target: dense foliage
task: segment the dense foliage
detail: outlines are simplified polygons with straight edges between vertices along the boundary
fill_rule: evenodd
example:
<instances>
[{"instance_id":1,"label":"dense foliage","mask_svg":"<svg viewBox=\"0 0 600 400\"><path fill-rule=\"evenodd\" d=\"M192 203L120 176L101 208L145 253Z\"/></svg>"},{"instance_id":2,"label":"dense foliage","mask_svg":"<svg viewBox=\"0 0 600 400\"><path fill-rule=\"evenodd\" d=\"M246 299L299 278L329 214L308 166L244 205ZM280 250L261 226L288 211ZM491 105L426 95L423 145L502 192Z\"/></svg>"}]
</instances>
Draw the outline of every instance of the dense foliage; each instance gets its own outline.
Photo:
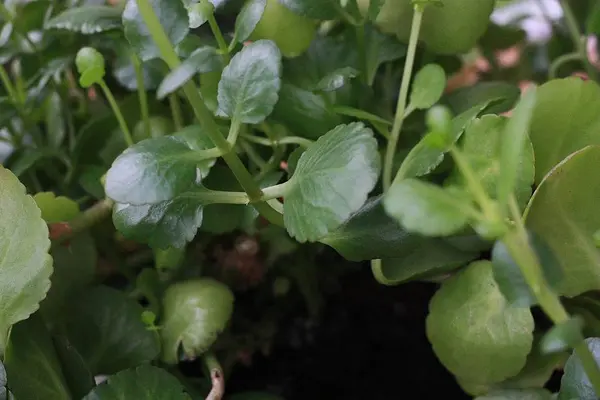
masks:
<instances>
[{"instance_id":1,"label":"dense foliage","mask_svg":"<svg viewBox=\"0 0 600 400\"><path fill-rule=\"evenodd\" d=\"M600 216L593 206L600 196L600 73L596 35L600 35L600 5L594 0L559 0L560 18L544 15L552 34L544 41L531 40L516 20L501 25L489 21L495 9L511 2L489 0L133 0L109 2L86 0L9 0L0 5L0 309L0 399L36 400L95 399L281 399L277 393L225 393L226 377L245 354L263 351L277 333L279 322L299 296L316 319L324 300L320 288L363 263L381 285L393 286L414 280L439 283L424 324L435 355L466 393L478 399L596 399L600 393ZM559 392L551 393L546 384L556 371L563 371Z\"/></svg>"}]
</instances>

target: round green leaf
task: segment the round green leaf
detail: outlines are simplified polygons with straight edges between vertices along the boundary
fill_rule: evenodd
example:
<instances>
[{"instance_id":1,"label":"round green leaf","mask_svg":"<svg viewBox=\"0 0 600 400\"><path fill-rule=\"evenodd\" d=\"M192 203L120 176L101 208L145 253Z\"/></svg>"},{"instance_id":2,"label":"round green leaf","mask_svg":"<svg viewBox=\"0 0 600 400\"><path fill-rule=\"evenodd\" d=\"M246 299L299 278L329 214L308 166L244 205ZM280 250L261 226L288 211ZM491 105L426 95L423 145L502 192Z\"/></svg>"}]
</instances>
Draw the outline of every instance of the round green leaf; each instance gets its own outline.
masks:
<instances>
[{"instance_id":1,"label":"round green leaf","mask_svg":"<svg viewBox=\"0 0 600 400\"><path fill-rule=\"evenodd\" d=\"M180 382L172 375L160 368L148 365L143 365L134 369L125 370L109 377L107 381L99 385L95 388L86 396L81 400L113 400L124 399L147 400L191 400L191 397L185 393L184 388Z\"/></svg>"},{"instance_id":2,"label":"round green leaf","mask_svg":"<svg viewBox=\"0 0 600 400\"><path fill-rule=\"evenodd\" d=\"M122 16L125 36L142 61L146 61L151 59L160 57L160 52L158 48L155 44L149 31L138 9L137 0L128 0ZM188 13L182 1L162 0L149 0L150 4L157 16L172 45L178 45L185 37L189 31L189 22Z\"/></svg>"},{"instance_id":3,"label":"round green leaf","mask_svg":"<svg viewBox=\"0 0 600 400\"><path fill-rule=\"evenodd\" d=\"M239 43L243 43L250 35L254 30L261 19L266 7L267 0L248 0L245 4L238 15L235 24L235 38Z\"/></svg>"},{"instance_id":4,"label":"round green leaf","mask_svg":"<svg viewBox=\"0 0 600 400\"><path fill-rule=\"evenodd\" d=\"M190 280L172 285L166 290L163 300L164 312L164 320L160 331L163 344L163 361L170 364L176 364L179 360L180 347L187 359L193 359L205 352L215 341L220 333L225 329L233 311L234 296L227 286L212 279L201 279L199 280Z\"/></svg>"},{"instance_id":5,"label":"round green leaf","mask_svg":"<svg viewBox=\"0 0 600 400\"><path fill-rule=\"evenodd\" d=\"M67 222L77 217L80 213L79 205L75 201L63 196L57 196L51 192L39 192L34 195L33 198L40 209L42 218L49 224L60 222Z\"/></svg>"},{"instance_id":6,"label":"round green leaf","mask_svg":"<svg viewBox=\"0 0 600 400\"><path fill-rule=\"evenodd\" d=\"M65 333L68 339L86 361L93 374L110 374L154 360L161 350L156 332L147 330L141 319L143 308L136 302L118 290L103 286L99 286L93 289L81 292L77 299L67 313L68 319L65 328Z\"/></svg>"},{"instance_id":7,"label":"round green leaf","mask_svg":"<svg viewBox=\"0 0 600 400\"><path fill-rule=\"evenodd\" d=\"M444 69L440 66L436 64L428 64L419 71L415 76L410 96L410 106L419 109L426 109L431 107L439 101L446 87L446 75Z\"/></svg>"},{"instance_id":8,"label":"round green leaf","mask_svg":"<svg viewBox=\"0 0 600 400\"><path fill-rule=\"evenodd\" d=\"M153 204L172 199L189 188L196 180L196 167L195 152L182 137L167 136L157 138L146 139L129 148L116 159L107 173L105 188L107 196L119 203L124 203L136 205Z\"/></svg>"},{"instance_id":9,"label":"round green leaf","mask_svg":"<svg viewBox=\"0 0 600 400\"><path fill-rule=\"evenodd\" d=\"M315 241L325 236L329 232L336 229L365 203L368 195L374 187L378 179L380 167L380 158L377 149L377 142L373 136L373 132L361 123L354 123L347 125L340 125L320 138L301 155L294 174L286 184L284 208L284 219L286 228L291 236L301 242Z\"/></svg>"},{"instance_id":10,"label":"round green leaf","mask_svg":"<svg viewBox=\"0 0 600 400\"><path fill-rule=\"evenodd\" d=\"M99 83L102 81L105 74L105 60L101 53L95 49L90 47L83 47L77 53L75 61L77 69L80 74L80 78L79 81L81 86L85 88L89 87L94 84Z\"/></svg>"},{"instance_id":11,"label":"round green leaf","mask_svg":"<svg viewBox=\"0 0 600 400\"><path fill-rule=\"evenodd\" d=\"M27 318L39 308L40 301L44 299L50 287L50 277L52 273L52 259L48 253L50 246L47 225L41 217L41 213L32 197L28 196L24 187L10 171L0 166L0 232L0 353L4 350L9 329L14 324Z\"/></svg>"},{"instance_id":12,"label":"round green leaf","mask_svg":"<svg viewBox=\"0 0 600 400\"><path fill-rule=\"evenodd\" d=\"M234 56L229 64L223 71L218 88L218 102L219 106L218 115L229 117L239 123L245 123L256 124L261 122L270 115L278 99L278 93L280 88L281 60L281 53L275 44L268 40L258 40L247 46Z\"/></svg>"},{"instance_id":13,"label":"round green leaf","mask_svg":"<svg viewBox=\"0 0 600 400\"><path fill-rule=\"evenodd\" d=\"M70 8L64 11L60 14L49 20L45 25L45 29L61 29L88 34L98 33L110 30L122 28L121 17L121 13L118 7L110 6L104 6L88 5L80 7Z\"/></svg>"},{"instance_id":14,"label":"round green leaf","mask_svg":"<svg viewBox=\"0 0 600 400\"><path fill-rule=\"evenodd\" d=\"M581 361L575 351L568 360L565 366L560 389L557 400L596 400L598 399L593 386L586 374ZM590 338L585 341L596 362L599 363L600 359L600 338Z\"/></svg>"},{"instance_id":15,"label":"round green leaf","mask_svg":"<svg viewBox=\"0 0 600 400\"><path fill-rule=\"evenodd\" d=\"M534 322L529 308L513 308L507 303L494 280L491 263L487 261L479 261L472 264L444 282L432 299L430 305L430 312L427 318L427 335L437 356L445 367L462 381L480 384L490 384L500 382L517 374L524 366L528 355L532 347Z\"/></svg>"},{"instance_id":16,"label":"round green leaf","mask_svg":"<svg viewBox=\"0 0 600 400\"><path fill-rule=\"evenodd\" d=\"M546 174L556 165L572 153L589 145L600 145L600 115L596 111L600 106L600 88L594 81L582 81L578 77L549 81L537 89L537 100L530 128L530 136L534 147L536 162L536 183L540 183Z\"/></svg>"},{"instance_id":17,"label":"round green leaf","mask_svg":"<svg viewBox=\"0 0 600 400\"><path fill-rule=\"evenodd\" d=\"M554 251L565 271L565 275L558 288L559 294L573 297L587 291L600 289L600 255L592 237L600 225L600 215L597 211L595 199L600 198L600 181L590 178L590 172L600 168L600 146L589 146L571 155L552 170L541 183L532 197L525 214L527 227L543 238Z\"/></svg>"}]
</instances>

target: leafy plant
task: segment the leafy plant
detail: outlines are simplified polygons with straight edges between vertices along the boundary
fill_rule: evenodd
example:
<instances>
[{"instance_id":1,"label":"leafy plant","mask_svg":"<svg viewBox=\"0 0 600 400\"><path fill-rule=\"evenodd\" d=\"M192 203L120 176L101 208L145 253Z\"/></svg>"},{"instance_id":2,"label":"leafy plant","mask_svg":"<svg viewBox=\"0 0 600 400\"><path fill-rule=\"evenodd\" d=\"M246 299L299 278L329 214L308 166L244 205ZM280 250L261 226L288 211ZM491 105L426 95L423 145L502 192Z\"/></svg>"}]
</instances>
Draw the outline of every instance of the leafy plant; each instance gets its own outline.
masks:
<instances>
[{"instance_id":1,"label":"leafy plant","mask_svg":"<svg viewBox=\"0 0 600 400\"><path fill-rule=\"evenodd\" d=\"M600 9L591 1L560 1L565 24L557 26L548 46L528 43L520 29L489 22L499 3L493 0L274 0L220 1L198 0L55 1L37 0L0 3L0 129L0 395L1 399L221 399L226 395L225 383L242 352L258 352L272 342L293 295L303 298L309 313L318 319L323 300L321 278L337 279L352 269L350 262L369 262L376 281L390 286L416 280L438 283L424 326L435 354L465 392L479 399L594 399L600 396L600 309L596 291L600 289L599 217L594 208L600 185L593 172L600 167L599 68L588 55L589 36L600 34ZM479 82L454 89L458 69L483 54L491 63ZM495 54L514 46L536 51L535 63L524 55L518 67L503 68ZM559 393L550 393L547 384L554 370L564 369ZM278 393L234 393L230 399L277 399ZM334 253L337 265L320 263L318 256ZM521 93L515 83L529 79L534 85ZM538 306L552 324L550 328L531 308ZM587 77L557 77L583 69Z\"/></svg>"}]
</instances>

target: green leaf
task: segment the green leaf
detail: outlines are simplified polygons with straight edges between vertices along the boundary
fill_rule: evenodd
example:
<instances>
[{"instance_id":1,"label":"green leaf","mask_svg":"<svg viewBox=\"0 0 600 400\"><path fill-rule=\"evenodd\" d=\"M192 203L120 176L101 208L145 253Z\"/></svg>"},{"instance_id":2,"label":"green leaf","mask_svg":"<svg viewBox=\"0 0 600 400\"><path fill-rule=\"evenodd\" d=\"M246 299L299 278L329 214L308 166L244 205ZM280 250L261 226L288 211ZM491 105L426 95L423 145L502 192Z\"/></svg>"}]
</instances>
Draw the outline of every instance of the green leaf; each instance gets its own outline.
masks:
<instances>
[{"instance_id":1,"label":"green leaf","mask_svg":"<svg viewBox=\"0 0 600 400\"><path fill-rule=\"evenodd\" d=\"M281 53L275 44L268 40L258 40L247 46L232 58L231 62L223 71L218 90L218 98L219 108L217 115L226 116L240 123L256 124L261 122L272 113L274 107L278 100L278 94L281 83L280 79L281 69Z\"/></svg>"},{"instance_id":2,"label":"green leaf","mask_svg":"<svg viewBox=\"0 0 600 400\"><path fill-rule=\"evenodd\" d=\"M580 358L575 351L568 360L565 366L560 389L557 400L598 400L593 386L586 374ZM597 364L600 359L600 338L590 338L585 341Z\"/></svg>"},{"instance_id":3,"label":"green leaf","mask_svg":"<svg viewBox=\"0 0 600 400\"><path fill-rule=\"evenodd\" d=\"M491 263L487 261L479 261L472 264L444 282L431 301L426 323L427 335L437 356L445 367L453 373L459 380L480 384L493 384L515 375L524 367L528 355L532 348L534 321L529 309L511 307L505 300L494 280Z\"/></svg>"},{"instance_id":4,"label":"green leaf","mask_svg":"<svg viewBox=\"0 0 600 400\"><path fill-rule=\"evenodd\" d=\"M288 8L293 12L300 15L315 19L327 20L334 19L338 16L338 9L340 6L337 0L279 0L281 4L282 4Z\"/></svg>"},{"instance_id":5,"label":"green leaf","mask_svg":"<svg viewBox=\"0 0 600 400\"><path fill-rule=\"evenodd\" d=\"M62 101L60 95L56 92L52 92L47 99L45 116L47 139L50 147L59 148L63 142L66 135L65 118L64 120Z\"/></svg>"},{"instance_id":6,"label":"green leaf","mask_svg":"<svg viewBox=\"0 0 600 400\"><path fill-rule=\"evenodd\" d=\"M160 352L159 340L155 332L147 330L141 319L143 308L136 302L117 290L103 286L99 286L81 293L68 311L68 320L65 326L65 334L71 343L81 355L94 375L103 374L109 374L147 362L154 360Z\"/></svg>"},{"instance_id":7,"label":"green leaf","mask_svg":"<svg viewBox=\"0 0 600 400\"><path fill-rule=\"evenodd\" d=\"M99 200L105 198L106 196L104 191L104 187L100 180L102 176L104 176L106 172L105 168L98 165L90 165L84 167L79 177L78 182L82 189L94 198Z\"/></svg>"},{"instance_id":8,"label":"green leaf","mask_svg":"<svg viewBox=\"0 0 600 400\"><path fill-rule=\"evenodd\" d=\"M182 384L172 375L160 368L148 365L143 365L134 369L126 370L109 377L107 381L101 384L95 388L86 396L81 400L115 400L124 399L147 400L191 400L191 397L185 393Z\"/></svg>"},{"instance_id":9,"label":"green leaf","mask_svg":"<svg viewBox=\"0 0 600 400\"><path fill-rule=\"evenodd\" d=\"M191 148L186 140L179 136L166 136L157 138L146 139L130 147L116 159L107 173L105 188L107 196L119 203L125 203L135 205L154 204L172 199L187 190L196 180L196 164L200 161L197 157L195 149Z\"/></svg>"},{"instance_id":10,"label":"green leaf","mask_svg":"<svg viewBox=\"0 0 600 400\"><path fill-rule=\"evenodd\" d=\"M69 8L45 23L45 29L62 29L87 34L93 34L115 29L119 29L122 27L121 16L121 12L118 7L110 6L102 6L89 5L80 7Z\"/></svg>"},{"instance_id":11,"label":"green leaf","mask_svg":"<svg viewBox=\"0 0 600 400\"><path fill-rule=\"evenodd\" d=\"M509 198L515 189L519 181L519 171L521 167L526 144L528 141L529 126L531 121L536 100L536 89L532 88L525 93L517 105L511 117L505 127L505 129L500 141L500 174L497 183L497 197L500 204L504 206L508 204Z\"/></svg>"},{"instance_id":12,"label":"green leaf","mask_svg":"<svg viewBox=\"0 0 600 400\"><path fill-rule=\"evenodd\" d=\"M590 172L600 168L600 146L589 146L571 155L552 170L539 185L531 200L525 213L525 221L528 228L543 238L554 251L565 271L565 275L558 288L558 293L570 297L589 291L600 289L600 255L592 237L600 225L600 214L596 212L596 200L600 195L600 181L590 178Z\"/></svg>"},{"instance_id":13,"label":"green leaf","mask_svg":"<svg viewBox=\"0 0 600 400\"><path fill-rule=\"evenodd\" d=\"M343 122L342 119L329 107L323 97L310 91L298 87L291 84L284 83L279 94L279 99L273 111L272 118L278 121L292 129L294 133L300 136L312 139L316 139Z\"/></svg>"},{"instance_id":14,"label":"green leaf","mask_svg":"<svg viewBox=\"0 0 600 400\"><path fill-rule=\"evenodd\" d=\"M10 389L18 399L62 400L72 398L68 388L49 333L41 318L37 314L24 321L18 323L12 328L8 345L4 357L4 362Z\"/></svg>"},{"instance_id":15,"label":"green leaf","mask_svg":"<svg viewBox=\"0 0 600 400\"><path fill-rule=\"evenodd\" d=\"M370 21L376 21L379 14L385 2L385 0L370 0L367 15Z\"/></svg>"},{"instance_id":16,"label":"green leaf","mask_svg":"<svg viewBox=\"0 0 600 400\"><path fill-rule=\"evenodd\" d=\"M41 217L49 224L61 222L67 222L75 218L81 213L78 205L75 201L63 196L57 196L51 192L39 192L34 195L33 198L36 204L39 208L41 212Z\"/></svg>"},{"instance_id":17,"label":"green leaf","mask_svg":"<svg viewBox=\"0 0 600 400\"><path fill-rule=\"evenodd\" d=\"M120 51L114 61L112 70L112 74L119 84L131 91L137 90L138 84L137 78L134 66L132 62L131 55L128 51ZM164 77L165 63L160 59L154 59L141 63L144 87L148 90L155 90L158 86Z\"/></svg>"},{"instance_id":18,"label":"green leaf","mask_svg":"<svg viewBox=\"0 0 600 400\"><path fill-rule=\"evenodd\" d=\"M210 15L214 14L215 8L214 3L217 3L221 0L183 0L188 12L189 18L189 27L193 29L198 28L207 22Z\"/></svg>"},{"instance_id":19,"label":"green leaf","mask_svg":"<svg viewBox=\"0 0 600 400\"><path fill-rule=\"evenodd\" d=\"M83 88L87 88L95 84L101 83L105 75L105 60L101 53L91 47L83 47L77 53L75 61L77 69L80 74L79 83Z\"/></svg>"},{"instance_id":20,"label":"green leaf","mask_svg":"<svg viewBox=\"0 0 600 400\"><path fill-rule=\"evenodd\" d=\"M529 307L538 304L538 300L527 283L518 264L513 259L503 241L497 241L492 251L492 258L494 277L500 290L504 296L508 303L516 307ZM553 251L542 238L529 231L529 244L534 251L540 263L545 279L552 289L556 289L561 283L564 278L564 272L562 267ZM516 233L510 233L506 240L519 240L519 235Z\"/></svg>"},{"instance_id":21,"label":"green leaf","mask_svg":"<svg viewBox=\"0 0 600 400\"><path fill-rule=\"evenodd\" d=\"M205 46L196 50L177 68L171 71L163 80L157 90L157 97L160 101L170 94L178 90L194 76L199 73L206 73L222 69L221 58L214 47Z\"/></svg>"},{"instance_id":22,"label":"green leaf","mask_svg":"<svg viewBox=\"0 0 600 400\"><path fill-rule=\"evenodd\" d=\"M250 0L245 3L236 19L235 26L235 39L237 42L242 43L247 40L250 35L254 30L261 19L266 7L267 0Z\"/></svg>"},{"instance_id":23,"label":"green leaf","mask_svg":"<svg viewBox=\"0 0 600 400\"><path fill-rule=\"evenodd\" d=\"M446 86L446 75L444 69L440 66L436 64L428 64L417 73L413 82L410 97L409 107L413 107L417 109L427 109L431 107L439 101L443 94Z\"/></svg>"},{"instance_id":24,"label":"green leaf","mask_svg":"<svg viewBox=\"0 0 600 400\"><path fill-rule=\"evenodd\" d=\"M202 223L203 209L205 203L196 197L194 190L164 202L137 206L128 204L116 204L113 211L113 222L118 231L122 233L126 238L148 244L153 248L161 248L172 247L181 248L193 239Z\"/></svg>"},{"instance_id":25,"label":"green leaf","mask_svg":"<svg viewBox=\"0 0 600 400\"><path fill-rule=\"evenodd\" d=\"M284 211L285 226L291 236L300 242L315 241L325 236L329 232L336 229L365 203L368 195L374 187L379 176L380 160L377 150L377 143L372 132L361 123L354 123L347 125L340 125L320 138L305 151L300 158L294 174L286 184Z\"/></svg>"},{"instance_id":26,"label":"green leaf","mask_svg":"<svg viewBox=\"0 0 600 400\"><path fill-rule=\"evenodd\" d=\"M471 86L457 89L444 97L443 102L447 104L455 114L460 114L479 104L490 101L494 99L501 99L501 101L496 101L494 105L489 108L488 113L493 114L500 114L508 111L512 109L518 100L521 94L520 90L516 85L505 82L481 82Z\"/></svg>"},{"instance_id":27,"label":"green leaf","mask_svg":"<svg viewBox=\"0 0 600 400\"><path fill-rule=\"evenodd\" d=\"M429 183L413 179L406 179L393 184L384 199L384 206L387 213L394 218L406 229L410 232L418 233L427 236L446 236L458 232L466 226L473 214L473 202L468 192L452 187L445 188Z\"/></svg>"},{"instance_id":28,"label":"green leaf","mask_svg":"<svg viewBox=\"0 0 600 400\"><path fill-rule=\"evenodd\" d=\"M226 326L233 311L234 296L227 286L212 279L202 279L198 280L191 280L171 285L165 293L163 300L164 318L161 331L160 330L163 346L163 361L169 364L176 364L179 360L180 348L186 359L194 359L209 349Z\"/></svg>"},{"instance_id":29,"label":"green leaf","mask_svg":"<svg viewBox=\"0 0 600 400\"><path fill-rule=\"evenodd\" d=\"M537 101L530 127L530 136L534 147L536 162L536 183L540 183L547 173L556 165L571 154L589 145L600 145L600 115L594 111L600 106L600 87L592 81L582 81L578 77L549 81L537 89Z\"/></svg>"},{"instance_id":30,"label":"green leaf","mask_svg":"<svg viewBox=\"0 0 600 400\"><path fill-rule=\"evenodd\" d=\"M328 74L317 83L314 90L319 91L327 92L334 91L344 86L349 80L358 76L359 72L355 69L351 67L343 67L332 72Z\"/></svg>"},{"instance_id":31,"label":"green leaf","mask_svg":"<svg viewBox=\"0 0 600 400\"><path fill-rule=\"evenodd\" d=\"M65 380L73 396L79 399L86 395L95 385L95 381L85 361L75 348L71 344L65 336L56 336L53 341L56 352L61 365Z\"/></svg>"},{"instance_id":32,"label":"green leaf","mask_svg":"<svg viewBox=\"0 0 600 400\"><path fill-rule=\"evenodd\" d=\"M378 123L387 126L393 126L392 122L381 117L377 115L367 112L363 110L351 107L341 106L335 106L333 109L336 113L368 121L374 123Z\"/></svg>"},{"instance_id":33,"label":"green leaf","mask_svg":"<svg viewBox=\"0 0 600 400\"><path fill-rule=\"evenodd\" d=\"M584 325L584 319L578 316L570 318L564 322L553 326L543 337L540 344L542 352L547 353L558 353L573 348L582 341L584 340L582 329Z\"/></svg>"},{"instance_id":34,"label":"green leaf","mask_svg":"<svg viewBox=\"0 0 600 400\"><path fill-rule=\"evenodd\" d=\"M494 392L484 396L477 397L475 400L551 400L554 398L551 392L550 392L545 389L525 389L521 390L511 389L495 391Z\"/></svg>"},{"instance_id":35,"label":"green leaf","mask_svg":"<svg viewBox=\"0 0 600 400\"><path fill-rule=\"evenodd\" d=\"M6 341L9 330L12 325L27 318L39 308L39 303L45 298L50 286L50 277L52 273L52 259L48 253L50 246L47 225L41 217L41 213L32 197L26 195L26 189L11 172L0 166L0 232L0 300L0 354L5 349Z\"/></svg>"},{"instance_id":36,"label":"green leaf","mask_svg":"<svg viewBox=\"0 0 600 400\"><path fill-rule=\"evenodd\" d=\"M365 73L367 79L367 83L372 86L380 66L387 62L398 60L405 56L407 51L407 46L389 35L383 34L379 29L368 23L365 27L366 66ZM372 0L370 4L373 5L378 1Z\"/></svg>"},{"instance_id":37,"label":"green leaf","mask_svg":"<svg viewBox=\"0 0 600 400\"><path fill-rule=\"evenodd\" d=\"M147 61L151 59L160 57L160 52L158 48L155 44L147 27L138 9L137 0L128 0L123 13L122 18L125 36L142 61ZM148 0L160 22L172 45L177 45L185 38L189 31L189 23L188 14L186 9L181 1L163 0Z\"/></svg>"}]
</instances>

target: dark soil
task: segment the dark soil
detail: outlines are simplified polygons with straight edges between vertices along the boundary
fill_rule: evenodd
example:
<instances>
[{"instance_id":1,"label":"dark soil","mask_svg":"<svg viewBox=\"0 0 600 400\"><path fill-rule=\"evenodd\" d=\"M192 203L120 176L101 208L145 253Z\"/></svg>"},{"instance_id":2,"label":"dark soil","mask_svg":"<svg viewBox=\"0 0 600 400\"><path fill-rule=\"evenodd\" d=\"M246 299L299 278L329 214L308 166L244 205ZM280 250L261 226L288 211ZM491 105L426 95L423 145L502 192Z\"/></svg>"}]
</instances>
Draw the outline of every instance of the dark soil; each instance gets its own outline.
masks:
<instances>
[{"instance_id":1,"label":"dark soil","mask_svg":"<svg viewBox=\"0 0 600 400\"><path fill-rule=\"evenodd\" d=\"M381 400L405 398L432 399L470 399L458 386L453 378L438 362L425 335L425 321L429 301L436 288L435 284L417 283L406 284L396 287L386 287L379 284L373 279L369 269L365 268L343 278L340 292L328 297L324 311L319 323L307 329L310 342L294 346L289 334L298 327L290 327L290 332L281 332L268 358L256 355L250 367L238 366L228 380L228 392L233 393L245 390L265 390L282 395L287 400L325 399L364 400Z\"/></svg>"}]
</instances>

